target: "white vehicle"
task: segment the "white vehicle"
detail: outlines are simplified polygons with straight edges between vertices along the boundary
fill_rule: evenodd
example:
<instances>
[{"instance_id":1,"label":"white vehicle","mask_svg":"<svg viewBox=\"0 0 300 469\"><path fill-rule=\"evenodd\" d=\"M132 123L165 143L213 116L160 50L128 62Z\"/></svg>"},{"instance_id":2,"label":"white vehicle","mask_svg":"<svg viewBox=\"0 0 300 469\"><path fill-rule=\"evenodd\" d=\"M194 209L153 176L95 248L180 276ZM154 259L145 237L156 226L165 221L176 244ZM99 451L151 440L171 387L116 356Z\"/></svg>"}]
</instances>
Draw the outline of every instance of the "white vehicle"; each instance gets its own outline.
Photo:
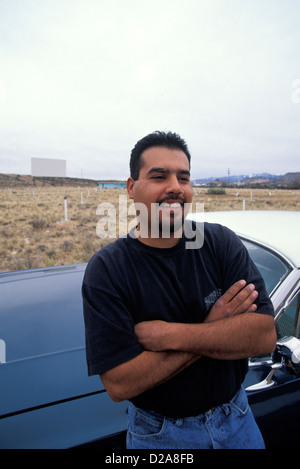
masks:
<instances>
[{"instance_id":1,"label":"white vehicle","mask_svg":"<svg viewBox=\"0 0 300 469\"><path fill-rule=\"evenodd\" d=\"M240 237L246 246L252 258L259 269L264 279L266 287L274 306L276 323L296 297L299 292L300 274L300 212L294 211L225 211L221 212L212 212L192 214L188 217L201 222L218 223L228 227ZM299 313L298 321L293 317L293 329L286 331L299 338Z\"/></svg>"}]
</instances>

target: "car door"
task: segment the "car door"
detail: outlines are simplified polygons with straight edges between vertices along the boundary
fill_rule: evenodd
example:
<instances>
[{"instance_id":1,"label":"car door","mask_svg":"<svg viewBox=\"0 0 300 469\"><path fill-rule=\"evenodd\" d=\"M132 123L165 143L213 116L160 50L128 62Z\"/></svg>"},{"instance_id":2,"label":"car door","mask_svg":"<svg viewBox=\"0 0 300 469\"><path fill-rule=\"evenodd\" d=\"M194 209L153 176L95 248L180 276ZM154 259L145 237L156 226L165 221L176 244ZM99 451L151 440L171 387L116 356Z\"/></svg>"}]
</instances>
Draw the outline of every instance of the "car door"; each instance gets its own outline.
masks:
<instances>
[{"instance_id":1,"label":"car door","mask_svg":"<svg viewBox=\"0 0 300 469\"><path fill-rule=\"evenodd\" d=\"M299 364L297 356L293 358L290 349L295 346L299 352L300 342L299 332L300 320L299 309L300 303L299 280L281 306L276 322L276 327L278 339L276 350L272 356L266 357L258 357L250 360L249 372L244 383L252 411L264 437L267 448L297 448L299 441L300 411L300 385Z\"/></svg>"}]
</instances>

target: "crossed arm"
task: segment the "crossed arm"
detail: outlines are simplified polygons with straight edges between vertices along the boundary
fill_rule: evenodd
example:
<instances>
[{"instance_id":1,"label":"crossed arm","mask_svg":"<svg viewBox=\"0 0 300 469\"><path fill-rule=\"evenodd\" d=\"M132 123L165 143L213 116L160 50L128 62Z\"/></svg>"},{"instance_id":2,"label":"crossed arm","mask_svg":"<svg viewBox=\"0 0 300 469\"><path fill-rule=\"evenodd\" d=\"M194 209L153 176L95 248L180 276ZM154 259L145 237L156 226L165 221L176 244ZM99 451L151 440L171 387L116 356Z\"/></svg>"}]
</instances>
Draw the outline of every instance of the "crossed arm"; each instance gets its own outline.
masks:
<instances>
[{"instance_id":1,"label":"crossed arm","mask_svg":"<svg viewBox=\"0 0 300 469\"><path fill-rule=\"evenodd\" d=\"M239 359L266 353L270 353L274 350L276 343L276 335L273 317L262 314L255 314L257 306L253 303L258 295L253 284L247 285L245 281L241 280L233 285L212 307L204 323L199 324L169 323L162 321L151 321L138 323L135 327L135 333L144 350L140 355L102 374L101 378L108 393L113 400L120 401L131 398L166 381L174 376L197 360L203 355L218 359Z\"/></svg>"}]
</instances>

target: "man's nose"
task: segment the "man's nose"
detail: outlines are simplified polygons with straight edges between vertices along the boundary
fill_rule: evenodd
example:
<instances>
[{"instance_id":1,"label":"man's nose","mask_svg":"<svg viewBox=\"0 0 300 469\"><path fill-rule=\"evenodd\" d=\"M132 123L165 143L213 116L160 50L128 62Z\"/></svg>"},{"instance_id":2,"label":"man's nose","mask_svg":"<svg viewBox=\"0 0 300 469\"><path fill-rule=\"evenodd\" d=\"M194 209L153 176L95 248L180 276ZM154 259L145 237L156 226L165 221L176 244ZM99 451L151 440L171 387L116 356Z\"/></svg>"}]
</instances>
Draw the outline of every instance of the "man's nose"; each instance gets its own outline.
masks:
<instances>
[{"instance_id":1,"label":"man's nose","mask_svg":"<svg viewBox=\"0 0 300 469\"><path fill-rule=\"evenodd\" d=\"M183 192L182 188L176 175L170 175L170 176L167 181L167 183L166 192L169 193L179 194L179 193Z\"/></svg>"}]
</instances>

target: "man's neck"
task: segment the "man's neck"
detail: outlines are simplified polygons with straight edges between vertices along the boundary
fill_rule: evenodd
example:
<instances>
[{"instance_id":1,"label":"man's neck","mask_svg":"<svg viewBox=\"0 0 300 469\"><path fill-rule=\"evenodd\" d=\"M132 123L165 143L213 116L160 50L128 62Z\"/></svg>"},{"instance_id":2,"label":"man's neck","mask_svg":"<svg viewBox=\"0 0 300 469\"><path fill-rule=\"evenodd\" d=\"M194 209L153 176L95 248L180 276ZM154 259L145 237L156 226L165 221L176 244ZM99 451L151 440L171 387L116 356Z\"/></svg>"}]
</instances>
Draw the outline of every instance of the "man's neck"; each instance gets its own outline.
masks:
<instances>
[{"instance_id":1,"label":"man's neck","mask_svg":"<svg viewBox=\"0 0 300 469\"><path fill-rule=\"evenodd\" d=\"M181 233L170 234L168 237L162 237L161 233L160 236L155 238L150 236L148 237L144 237L140 236L139 231L135 229L134 233L137 239L144 244L152 247L159 248L171 248L178 244L183 234L183 229Z\"/></svg>"}]
</instances>

